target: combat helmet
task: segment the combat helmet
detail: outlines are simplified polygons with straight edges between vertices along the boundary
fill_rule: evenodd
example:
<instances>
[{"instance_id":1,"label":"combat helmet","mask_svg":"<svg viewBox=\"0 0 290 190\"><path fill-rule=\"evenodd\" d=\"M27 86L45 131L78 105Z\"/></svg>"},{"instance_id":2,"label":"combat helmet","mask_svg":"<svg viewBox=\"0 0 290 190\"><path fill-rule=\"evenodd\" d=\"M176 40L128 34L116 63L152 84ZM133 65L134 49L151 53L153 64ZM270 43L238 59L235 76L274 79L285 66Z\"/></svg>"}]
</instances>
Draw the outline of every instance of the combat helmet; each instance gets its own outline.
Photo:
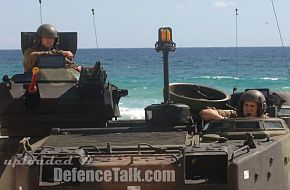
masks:
<instances>
[{"instance_id":1,"label":"combat helmet","mask_svg":"<svg viewBox=\"0 0 290 190\"><path fill-rule=\"evenodd\" d=\"M36 35L40 37L51 37L58 38L58 33L56 29L53 25L49 24L44 24L40 26L39 27L36 32Z\"/></svg>"},{"instance_id":2,"label":"combat helmet","mask_svg":"<svg viewBox=\"0 0 290 190\"><path fill-rule=\"evenodd\" d=\"M265 113L267 105L266 106L266 101L265 97L260 91L256 90L248 90L242 95L239 101L237 111L238 111L238 115L243 115L243 105L245 101L256 102L258 107L257 112L257 116L259 117L263 114Z\"/></svg>"},{"instance_id":3,"label":"combat helmet","mask_svg":"<svg viewBox=\"0 0 290 190\"><path fill-rule=\"evenodd\" d=\"M54 26L50 24L44 24L40 26L39 26L36 32L36 43L40 43L41 36L42 37L51 37L55 38L55 44L58 44L59 36L58 37L58 32Z\"/></svg>"}]
</instances>

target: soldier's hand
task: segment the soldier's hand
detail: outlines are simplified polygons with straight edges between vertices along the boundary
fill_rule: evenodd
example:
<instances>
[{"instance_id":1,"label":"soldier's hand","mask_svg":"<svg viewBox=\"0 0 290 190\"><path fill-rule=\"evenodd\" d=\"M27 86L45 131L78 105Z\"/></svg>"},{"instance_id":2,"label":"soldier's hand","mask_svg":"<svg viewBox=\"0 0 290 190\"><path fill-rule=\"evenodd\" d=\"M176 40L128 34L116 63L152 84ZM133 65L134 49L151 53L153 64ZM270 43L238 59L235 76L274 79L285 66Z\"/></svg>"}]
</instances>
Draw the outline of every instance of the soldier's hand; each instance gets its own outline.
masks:
<instances>
[{"instance_id":1,"label":"soldier's hand","mask_svg":"<svg viewBox=\"0 0 290 190\"><path fill-rule=\"evenodd\" d=\"M80 73L81 72L82 66L78 66L77 69Z\"/></svg>"},{"instance_id":2,"label":"soldier's hand","mask_svg":"<svg viewBox=\"0 0 290 190\"><path fill-rule=\"evenodd\" d=\"M70 60L72 60L72 59L74 56L72 52L70 51L63 51L63 56L64 56Z\"/></svg>"}]
</instances>

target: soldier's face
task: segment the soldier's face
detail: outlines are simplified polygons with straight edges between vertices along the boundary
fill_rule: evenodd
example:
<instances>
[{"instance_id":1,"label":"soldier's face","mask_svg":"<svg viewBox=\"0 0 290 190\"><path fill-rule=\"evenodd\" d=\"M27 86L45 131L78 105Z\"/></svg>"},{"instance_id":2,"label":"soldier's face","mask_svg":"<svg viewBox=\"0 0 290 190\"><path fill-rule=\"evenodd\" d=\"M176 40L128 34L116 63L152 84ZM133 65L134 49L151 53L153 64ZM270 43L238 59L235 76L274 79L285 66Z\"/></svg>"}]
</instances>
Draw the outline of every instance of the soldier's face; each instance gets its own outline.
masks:
<instances>
[{"instance_id":1,"label":"soldier's face","mask_svg":"<svg viewBox=\"0 0 290 190\"><path fill-rule=\"evenodd\" d=\"M44 47L48 50L51 50L54 44L55 38L51 37L42 37L41 39L41 43L43 47Z\"/></svg>"},{"instance_id":2,"label":"soldier's face","mask_svg":"<svg viewBox=\"0 0 290 190\"><path fill-rule=\"evenodd\" d=\"M256 102L246 101L244 101L243 106L243 113L245 117L257 117L258 106Z\"/></svg>"}]
</instances>

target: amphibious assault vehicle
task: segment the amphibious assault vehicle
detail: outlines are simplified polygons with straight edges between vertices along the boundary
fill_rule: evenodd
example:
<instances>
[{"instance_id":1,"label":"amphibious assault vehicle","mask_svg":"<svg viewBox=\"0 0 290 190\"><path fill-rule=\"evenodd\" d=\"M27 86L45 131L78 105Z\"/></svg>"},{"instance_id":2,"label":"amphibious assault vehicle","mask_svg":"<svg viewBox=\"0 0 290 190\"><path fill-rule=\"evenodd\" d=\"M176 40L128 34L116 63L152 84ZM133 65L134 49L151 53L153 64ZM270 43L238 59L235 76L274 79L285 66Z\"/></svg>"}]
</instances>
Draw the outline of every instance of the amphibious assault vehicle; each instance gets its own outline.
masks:
<instances>
[{"instance_id":1,"label":"amphibious assault vehicle","mask_svg":"<svg viewBox=\"0 0 290 190\"><path fill-rule=\"evenodd\" d=\"M206 125L199 117L199 111L209 106L225 109L236 106L243 92L235 92L230 96L219 90L195 84L169 84L168 69L168 53L175 50L175 45L172 40L172 32L170 28L160 28L158 41L155 48L163 53L164 63L164 103L150 105L145 108L145 120L109 120L113 117L117 117L116 112L119 98L127 93L102 82L99 77L81 74L79 80L67 82L62 79L67 75L55 75L62 81L53 81L47 80L51 67L40 68L40 76L36 86L39 92L35 102L33 98L26 94L32 77L31 73L27 80L14 77L1 83L0 97L9 97L9 103L5 103L5 109L1 108L1 130L9 135L5 146L1 144L1 149L7 160L9 150L8 145L8 139L14 139L12 145L16 148L15 141L23 137L18 152L9 161L3 160L5 169L0 179L0 188L9 190L84 189L125 189L130 190L153 189L178 189L251 190L290 189L289 176L290 138L288 117L290 109L289 105L290 96L289 92L272 92L268 89L258 89L265 95L268 105L267 114L272 117L268 119L258 118L236 118L213 121ZM15 124L18 120L25 125L24 120L19 120L20 116L29 117L27 126L31 126L29 133L26 132L26 126ZM67 122L58 118L62 115L66 115L68 120L72 117L78 116L73 122ZM44 128L39 132L37 128L37 122ZM83 107L88 107L90 112L83 113ZM33 114L39 116L39 120L34 120ZM88 69L88 73L95 73L93 69ZM92 122L86 125L87 117ZM34 143L29 142L28 134L30 136ZM96 89L93 92L86 89ZM84 125L78 125L81 120ZM63 68L56 68L65 72ZM26 78L22 74L19 78ZM42 133L49 130L49 134ZM47 88L41 87L46 84ZM63 109L67 106L69 110Z\"/></svg>"}]
</instances>

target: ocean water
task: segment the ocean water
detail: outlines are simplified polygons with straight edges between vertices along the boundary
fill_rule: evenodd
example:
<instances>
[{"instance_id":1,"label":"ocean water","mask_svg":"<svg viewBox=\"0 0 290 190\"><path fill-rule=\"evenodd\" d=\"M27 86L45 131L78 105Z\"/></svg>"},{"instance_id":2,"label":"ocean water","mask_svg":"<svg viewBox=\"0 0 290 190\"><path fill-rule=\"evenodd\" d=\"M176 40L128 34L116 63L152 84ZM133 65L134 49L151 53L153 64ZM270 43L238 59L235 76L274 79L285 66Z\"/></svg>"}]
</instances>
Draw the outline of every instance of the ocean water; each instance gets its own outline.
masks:
<instances>
[{"instance_id":1,"label":"ocean water","mask_svg":"<svg viewBox=\"0 0 290 190\"><path fill-rule=\"evenodd\" d=\"M224 91L230 95L234 86L240 91L244 91L245 88L269 88L274 91L290 91L289 66L290 68L290 51L286 47L286 61L281 47L244 47L238 49L238 59L236 59L236 48L177 48L175 52L170 52L169 57L169 61L170 83L177 82L194 83L216 88ZM162 53L158 53L152 48L147 48L143 49L101 49L98 51L95 49L79 49L74 59L78 64L86 66L93 66L99 56L103 67L107 72L108 76L107 81L114 84L122 89L128 89L129 95L121 99L120 104L121 115L124 119L131 118L139 119L144 117L144 108L149 105L155 103L161 103L163 99L162 91L163 87L163 57ZM0 76L7 75L11 76L15 73L19 73L23 72L22 60L23 56L21 50L0 50Z\"/></svg>"}]
</instances>

